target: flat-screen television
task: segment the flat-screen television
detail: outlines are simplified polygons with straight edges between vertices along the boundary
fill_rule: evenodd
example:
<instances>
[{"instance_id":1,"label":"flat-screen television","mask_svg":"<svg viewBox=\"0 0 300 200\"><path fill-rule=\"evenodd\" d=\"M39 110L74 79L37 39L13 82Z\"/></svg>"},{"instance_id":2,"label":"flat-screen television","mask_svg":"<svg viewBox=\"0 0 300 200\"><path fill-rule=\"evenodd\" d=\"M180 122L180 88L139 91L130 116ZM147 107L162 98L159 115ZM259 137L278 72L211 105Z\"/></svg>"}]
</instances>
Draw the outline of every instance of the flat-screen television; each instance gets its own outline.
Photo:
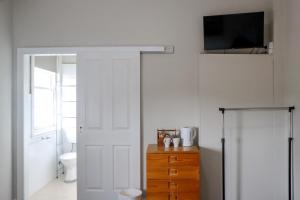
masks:
<instances>
[{"instance_id":1,"label":"flat-screen television","mask_svg":"<svg viewBox=\"0 0 300 200\"><path fill-rule=\"evenodd\" d=\"M253 48L260 48L264 47L264 12L256 12L252 13L232 14L226 15L204 16L203 18L204 30L204 49L207 50L230 49Z\"/></svg>"}]
</instances>

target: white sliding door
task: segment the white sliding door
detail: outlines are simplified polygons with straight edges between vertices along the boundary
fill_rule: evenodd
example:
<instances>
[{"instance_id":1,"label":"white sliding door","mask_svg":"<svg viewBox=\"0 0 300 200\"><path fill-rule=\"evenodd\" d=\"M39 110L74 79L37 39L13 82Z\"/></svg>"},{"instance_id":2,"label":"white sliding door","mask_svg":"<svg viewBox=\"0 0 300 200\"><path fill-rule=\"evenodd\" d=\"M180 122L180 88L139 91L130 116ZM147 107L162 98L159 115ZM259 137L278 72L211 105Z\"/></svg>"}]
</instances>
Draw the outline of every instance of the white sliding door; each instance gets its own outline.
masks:
<instances>
[{"instance_id":1,"label":"white sliding door","mask_svg":"<svg viewBox=\"0 0 300 200\"><path fill-rule=\"evenodd\" d=\"M141 172L140 159L140 51L126 51L112 50L110 51L84 52L78 54L77 60L78 64L77 74L78 80L77 84L78 90L77 123L78 145L78 200L110 200L117 199L117 192L125 188L133 187L140 188L140 176Z\"/></svg>"}]
</instances>

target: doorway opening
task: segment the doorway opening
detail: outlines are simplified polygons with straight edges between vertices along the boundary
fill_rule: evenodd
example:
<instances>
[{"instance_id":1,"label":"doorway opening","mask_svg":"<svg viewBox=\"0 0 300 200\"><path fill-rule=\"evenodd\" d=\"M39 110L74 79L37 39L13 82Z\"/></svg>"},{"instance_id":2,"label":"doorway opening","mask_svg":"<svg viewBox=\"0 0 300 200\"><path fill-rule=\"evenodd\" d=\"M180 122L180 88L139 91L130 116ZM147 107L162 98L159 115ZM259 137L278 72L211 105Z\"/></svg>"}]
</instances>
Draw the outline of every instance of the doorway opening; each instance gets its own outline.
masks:
<instances>
[{"instance_id":1,"label":"doorway opening","mask_svg":"<svg viewBox=\"0 0 300 200\"><path fill-rule=\"evenodd\" d=\"M64 200L77 200L77 151L76 146L77 142L76 137L76 61L76 55L51 55L33 54L25 57L24 62L24 74L28 89L24 96L25 109L27 117L24 124L27 129L24 133L24 175L25 173L24 189L25 199L32 200L45 200L49 199Z\"/></svg>"},{"instance_id":2,"label":"doorway opening","mask_svg":"<svg viewBox=\"0 0 300 200\"><path fill-rule=\"evenodd\" d=\"M29 146L32 134L33 110L32 81L34 77L32 70L33 57L52 56L56 57L57 63L65 56L75 56L76 80L75 91L76 102L70 102L69 106L78 108L73 112L65 106L67 113L76 113L76 135L76 144L70 144L67 149L55 147L56 160L54 160L55 176L53 180L62 180L53 186L55 186L51 193L46 194L44 199L67 199L62 197L51 196L56 193L63 193L61 185L66 179L66 170L61 158L64 153L77 152L77 182L73 182L75 199L116 199L119 192L127 188L142 188L142 180L140 116L140 58L142 53L166 53L166 46L130 46L128 47L79 47L45 48L19 48L17 54L16 84L15 89L17 94L14 120L16 125L16 165L17 199L29 200L29 167ZM61 100L57 100L53 108L58 109L54 112L55 132L52 136L57 140L55 144L61 144L59 138L64 139L62 117L59 121L57 110L60 108L62 113L63 94ZM35 137L48 143L53 139L46 134ZM55 87L56 92L64 89L62 83L58 81ZM62 71L56 71L54 76L64 79L57 74ZM76 170L70 170L74 174ZM67 161L69 156L65 156ZM64 178L60 179L61 174ZM55 99L59 96L56 94ZM46 108L50 110L50 106ZM50 111L48 115L52 115Z\"/></svg>"}]
</instances>

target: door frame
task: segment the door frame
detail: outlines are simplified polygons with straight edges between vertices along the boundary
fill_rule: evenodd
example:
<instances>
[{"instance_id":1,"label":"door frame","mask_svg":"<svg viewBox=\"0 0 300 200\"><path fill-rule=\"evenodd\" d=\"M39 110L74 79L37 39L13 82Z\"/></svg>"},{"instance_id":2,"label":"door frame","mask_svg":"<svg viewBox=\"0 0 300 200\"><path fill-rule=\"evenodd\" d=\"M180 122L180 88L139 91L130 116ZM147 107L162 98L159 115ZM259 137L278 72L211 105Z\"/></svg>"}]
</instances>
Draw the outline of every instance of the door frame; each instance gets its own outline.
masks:
<instances>
[{"instance_id":1,"label":"door frame","mask_svg":"<svg viewBox=\"0 0 300 200\"><path fill-rule=\"evenodd\" d=\"M26 130L25 123L25 110L24 102L25 98L24 85L25 82L24 59L26 55L58 55L62 54L67 55L75 55L79 52L107 51L111 50L134 51L139 51L141 54L146 53L173 53L175 47L169 46L157 45L159 46L125 46L85 47L48 47L38 48L17 48L16 67L14 74L15 81L14 92L15 99L14 106L13 125L15 128L14 133L15 137L14 141L15 161L14 168L16 175L16 200L27 200L26 198L27 188L25 188L25 183L26 179L25 168L26 167L25 163L27 159L26 148L24 134Z\"/></svg>"}]
</instances>

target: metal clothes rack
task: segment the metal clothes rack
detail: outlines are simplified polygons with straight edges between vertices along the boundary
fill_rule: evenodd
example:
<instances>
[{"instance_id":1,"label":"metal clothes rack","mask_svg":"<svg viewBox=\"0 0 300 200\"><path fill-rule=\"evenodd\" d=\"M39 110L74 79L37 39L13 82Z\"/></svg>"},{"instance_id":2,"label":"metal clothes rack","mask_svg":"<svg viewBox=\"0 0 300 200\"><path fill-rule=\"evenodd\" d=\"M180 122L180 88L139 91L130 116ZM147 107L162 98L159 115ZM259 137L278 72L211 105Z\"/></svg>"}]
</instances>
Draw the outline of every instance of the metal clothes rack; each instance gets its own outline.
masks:
<instances>
[{"instance_id":1,"label":"metal clothes rack","mask_svg":"<svg viewBox=\"0 0 300 200\"><path fill-rule=\"evenodd\" d=\"M256 107L234 108L219 108L219 110L222 114L222 137L221 141L222 145L222 200L226 200L226 196L225 198L226 193L225 172L225 111L271 111L282 110L286 110L289 112L290 116L289 120L290 120L289 136L288 141L288 171L288 183L288 192L289 194L288 199L290 200L294 200L294 180L293 159L293 112L295 109L294 105L290 107Z\"/></svg>"}]
</instances>

